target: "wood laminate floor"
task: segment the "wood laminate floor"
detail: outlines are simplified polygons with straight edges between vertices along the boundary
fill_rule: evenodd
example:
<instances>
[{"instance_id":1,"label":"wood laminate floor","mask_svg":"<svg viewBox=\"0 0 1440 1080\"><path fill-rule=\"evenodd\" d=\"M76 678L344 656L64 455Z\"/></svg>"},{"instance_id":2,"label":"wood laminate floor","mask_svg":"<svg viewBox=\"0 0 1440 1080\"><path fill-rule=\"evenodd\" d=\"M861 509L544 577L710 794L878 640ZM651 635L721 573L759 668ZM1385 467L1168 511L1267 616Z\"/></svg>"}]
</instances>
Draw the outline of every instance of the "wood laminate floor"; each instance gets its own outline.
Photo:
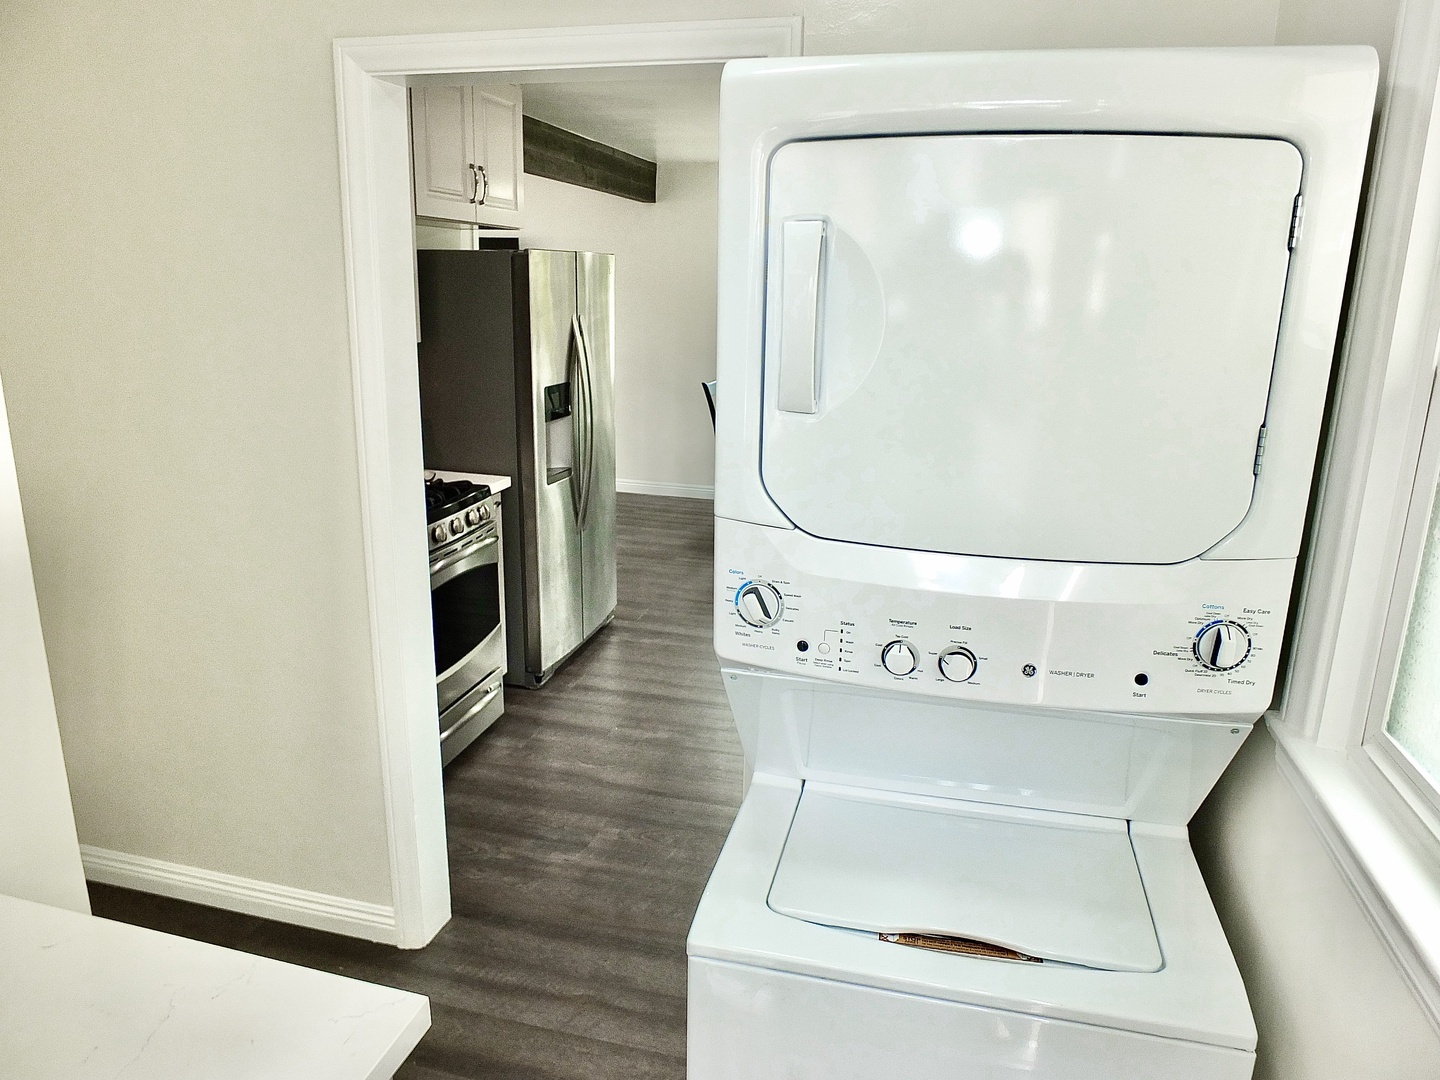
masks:
<instances>
[{"instance_id":1,"label":"wood laminate floor","mask_svg":"<svg viewBox=\"0 0 1440 1080\"><path fill-rule=\"evenodd\" d=\"M507 687L506 714L445 771L453 918L429 947L412 953L122 889L91 885L95 914L426 994L431 998L434 1025L397 1077L407 1080L484 1077L522 1080L683 1078L685 1070L685 937L692 914L739 803L741 758L711 643L712 506L707 502L621 494L619 505L619 602L615 620L537 692Z\"/></svg>"}]
</instances>

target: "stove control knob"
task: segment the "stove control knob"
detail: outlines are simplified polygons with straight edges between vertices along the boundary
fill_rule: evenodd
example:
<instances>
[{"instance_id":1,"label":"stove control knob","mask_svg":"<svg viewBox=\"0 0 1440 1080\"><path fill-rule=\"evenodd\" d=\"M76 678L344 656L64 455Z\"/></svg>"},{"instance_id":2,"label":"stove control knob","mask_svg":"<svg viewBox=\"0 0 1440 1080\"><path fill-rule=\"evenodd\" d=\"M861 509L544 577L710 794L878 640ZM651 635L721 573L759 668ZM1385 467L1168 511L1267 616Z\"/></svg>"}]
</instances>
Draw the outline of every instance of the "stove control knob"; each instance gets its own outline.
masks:
<instances>
[{"instance_id":1,"label":"stove control knob","mask_svg":"<svg viewBox=\"0 0 1440 1080\"><path fill-rule=\"evenodd\" d=\"M443 524L437 524L431 530L431 537L436 542L443 542L447 537L447 530Z\"/></svg>"},{"instance_id":2,"label":"stove control knob","mask_svg":"<svg viewBox=\"0 0 1440 1080\"><path fill-rule=\"evenodd\" d=\"M881 658L882 665L891 674L897 676L907 676L917 668L917 658L913 647L907 642L897 639L889 643L882 649Z\"/></svg>"},{"instance_id":3,"label":"stove control knob","mask_svg":"<svg viewBox=\"0 0 1440 1080\"><path fill-rule=\"evenodd\" d=\"M966 647L951 647L940 653L938 660L938 665L941 675L948 681L959 683L967 682L976 672L979 663L973 652Z\"/></svg>"},{"instance_id":4,"label":"stove control knob","mask_svg":"<svg viewBox=\"0 0 1440 1080\"><path fill-rule=\"evenodd\" d=\"M1226 671L1236 668L1248 658L1252 647L1252 641L1246 628L1241 624L1227 620L1218 620L1203 627L1196 636L1193 647L1196 659L1209 670Z\"/></svg>"},{"instance_id":5,"label":"stove control knob","mask_svg":"<svg viewBox=\"0 0 1440 1080\"><path fill-rule=\"evenodd\" d=\"M478 516L480 521L489 521L492 515L491 509L487 506L481 506L478 511Z\"/></svg>"},{"instance_id":6,"label":"stove control knob","mask_svg":"<svg viewBox=\"0 0 1440 1080\"><path fill-rule=\"evenodd\" d=\"M449 523L449 531L451 535L458 535L464 528L464 523L459 515L451 519Z\"/></svg>"},{"instance_id":7,"label":"stove control knob","mask_svg":"<svg viewBox=\"0 0 1440 1080\"><path fill-rule=\"evenodd\" d=\"M780 619L784 608L783 599L775 586L762 582L748 582L736 593L735 604L740 617L750 626L764 628L775 625Z\"/></svg>"},{"instance_id":8,"label":"stove control knob","mask_svg":"<svg viewBox=\"0 0 1440 1080\"><path fill-rule=\"evenodd\" d=\"M471 508L465 513L465 519L468 524L473 526L479 524L481 520L481 515L479 509Z\"/></svg>"}]
</instances>

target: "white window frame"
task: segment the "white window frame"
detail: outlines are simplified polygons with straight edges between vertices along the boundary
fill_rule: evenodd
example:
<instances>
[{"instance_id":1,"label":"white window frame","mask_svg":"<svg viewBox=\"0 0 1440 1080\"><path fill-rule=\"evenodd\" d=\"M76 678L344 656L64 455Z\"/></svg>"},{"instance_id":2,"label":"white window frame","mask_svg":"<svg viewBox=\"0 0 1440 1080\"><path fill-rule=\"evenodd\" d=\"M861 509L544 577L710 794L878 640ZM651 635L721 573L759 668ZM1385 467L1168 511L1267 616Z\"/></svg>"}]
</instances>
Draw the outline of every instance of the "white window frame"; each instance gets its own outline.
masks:
<instances>
[{"instance_id":1,"label":"white window frame","mask_svg":"<svg viewBox=\"0 0 1440 1080\"><path fill-rule=\"evenodd\" d=\"M1440 403L1437 399L1437 347L1440 332L1440 0L1408 0L1400 12L1384 96L1330 432L1319 486L1283 701L1269 719L1278 744L1279 764L1432 1022L1440 1029L1440 796L1384 728L1440 468Z\"/></svg>"},{"instance_id":2,"label":"white window frame","mask_svg":"<svg viewBox=\"0 0 1440 1080\"><path fill-rule=\"evenodd\" d=\"M1440 472L1440 386L1434 357L1430 365L1415 364L1415 399L1426 407L1416 416L1398 418L1409 421L1410 430L1404 431L1407 465L1413 461L1413 480L1408 499L1396 498L1398 542L1395 546L1395 567L1382 624L1375 675L1360 744L1370 760L1428 830L1440 837L1440 789L1435 778L1425 775L1405 749L1386 729L1419 572L1428 537ZM1408 446L1418 443L1411 455Z\"/></svg>"}]
</instances>

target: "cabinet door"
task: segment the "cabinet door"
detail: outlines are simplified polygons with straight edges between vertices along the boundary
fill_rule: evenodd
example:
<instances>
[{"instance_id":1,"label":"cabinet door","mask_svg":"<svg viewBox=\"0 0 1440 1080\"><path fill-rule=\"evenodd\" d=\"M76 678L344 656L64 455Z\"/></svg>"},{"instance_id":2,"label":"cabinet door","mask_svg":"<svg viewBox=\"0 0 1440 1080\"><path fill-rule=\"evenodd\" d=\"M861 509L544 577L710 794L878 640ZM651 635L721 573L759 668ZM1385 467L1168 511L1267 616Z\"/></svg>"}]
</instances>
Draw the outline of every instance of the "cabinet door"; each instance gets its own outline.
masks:
<instances>
[{"instance_id":1,"label":"cabinet door","mask_svg":"<svg viewBox=\"0 0 1440 1080\"><path fill-rule=\"evenodd\" d=\"M471 90L466 87L418 87L411 90L412 136L416 216L475 223L476 219L476 174L471 165L476 162L474 133L475 127Z\"/></svg>"},{"instance_id":2,"label":"cabinet door","mask_svg":"<svg viewBox=\"0 0 1440 1080\"><path fill-rule=\"evenodd\" d=\"M478 208L478 223L487 225L519 227L522 204L522 102L520 86L478 86L473 89L474 137L477 156L473 159L484 168L483 198Z\"/></svg>"}]
</instances>

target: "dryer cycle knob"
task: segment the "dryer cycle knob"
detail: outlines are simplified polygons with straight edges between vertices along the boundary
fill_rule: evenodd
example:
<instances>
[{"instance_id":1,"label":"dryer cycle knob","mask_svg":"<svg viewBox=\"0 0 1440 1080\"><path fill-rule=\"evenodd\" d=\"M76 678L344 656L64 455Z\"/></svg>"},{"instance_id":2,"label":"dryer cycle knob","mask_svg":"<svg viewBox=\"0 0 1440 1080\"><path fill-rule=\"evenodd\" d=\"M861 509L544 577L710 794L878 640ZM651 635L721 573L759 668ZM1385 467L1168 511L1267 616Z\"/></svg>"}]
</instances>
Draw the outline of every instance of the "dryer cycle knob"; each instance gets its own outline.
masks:
<instances>
[{"instance_id":1,"label":"dryer cycle knob","mask_svg":"<svg viewBox=\"0 0 1440 1080\"><path fill-rule=\"evenodd\" d=\"M783 599L779 591L772 585L762 582L748 582L736 593L735 602L738 613L744 622L753 627L764 628L775 625L780 619L784 609Z\"/></svg>"},{"instance_id":2,"label":"dryer cycle knob","mask_svg":"<svg viewBox=\"0 0 1440 1080\"><path fill-rule=\"evenodd\" d=\"M1195 658L1209 670L1226 671L1237 667L1247 659L1252 647L1252 641L1246 628L1241 624L1227 620L1218 620L1203 627L1197 634L1193 645Z\"/></svg>"},{"instance_id":3,"label":"dryer cycle knob","mask_svg":"<svg viewBox=\"0 0 1440 1080\"><path fill-rule=\"evenodd\" d=\"M881 655L881 663L888 672L896 676L905 676L913 672L917 666L917 658L913 647L907 642L897 639L884 646Z\"/></svg>"},{"instance_id":4,"label":"dryer cycle knob","mask_svg":"<svg viewBox=\"0 0 1440 1080\"><path fill-rule=\"evenodd\" d=\"M948 681L960 683L968 681L976 672L978 665L977 659L972 651L964 647L952 647L942 651L938 659L938 665L941 675Z\"/></svg>"}]
</instances>

